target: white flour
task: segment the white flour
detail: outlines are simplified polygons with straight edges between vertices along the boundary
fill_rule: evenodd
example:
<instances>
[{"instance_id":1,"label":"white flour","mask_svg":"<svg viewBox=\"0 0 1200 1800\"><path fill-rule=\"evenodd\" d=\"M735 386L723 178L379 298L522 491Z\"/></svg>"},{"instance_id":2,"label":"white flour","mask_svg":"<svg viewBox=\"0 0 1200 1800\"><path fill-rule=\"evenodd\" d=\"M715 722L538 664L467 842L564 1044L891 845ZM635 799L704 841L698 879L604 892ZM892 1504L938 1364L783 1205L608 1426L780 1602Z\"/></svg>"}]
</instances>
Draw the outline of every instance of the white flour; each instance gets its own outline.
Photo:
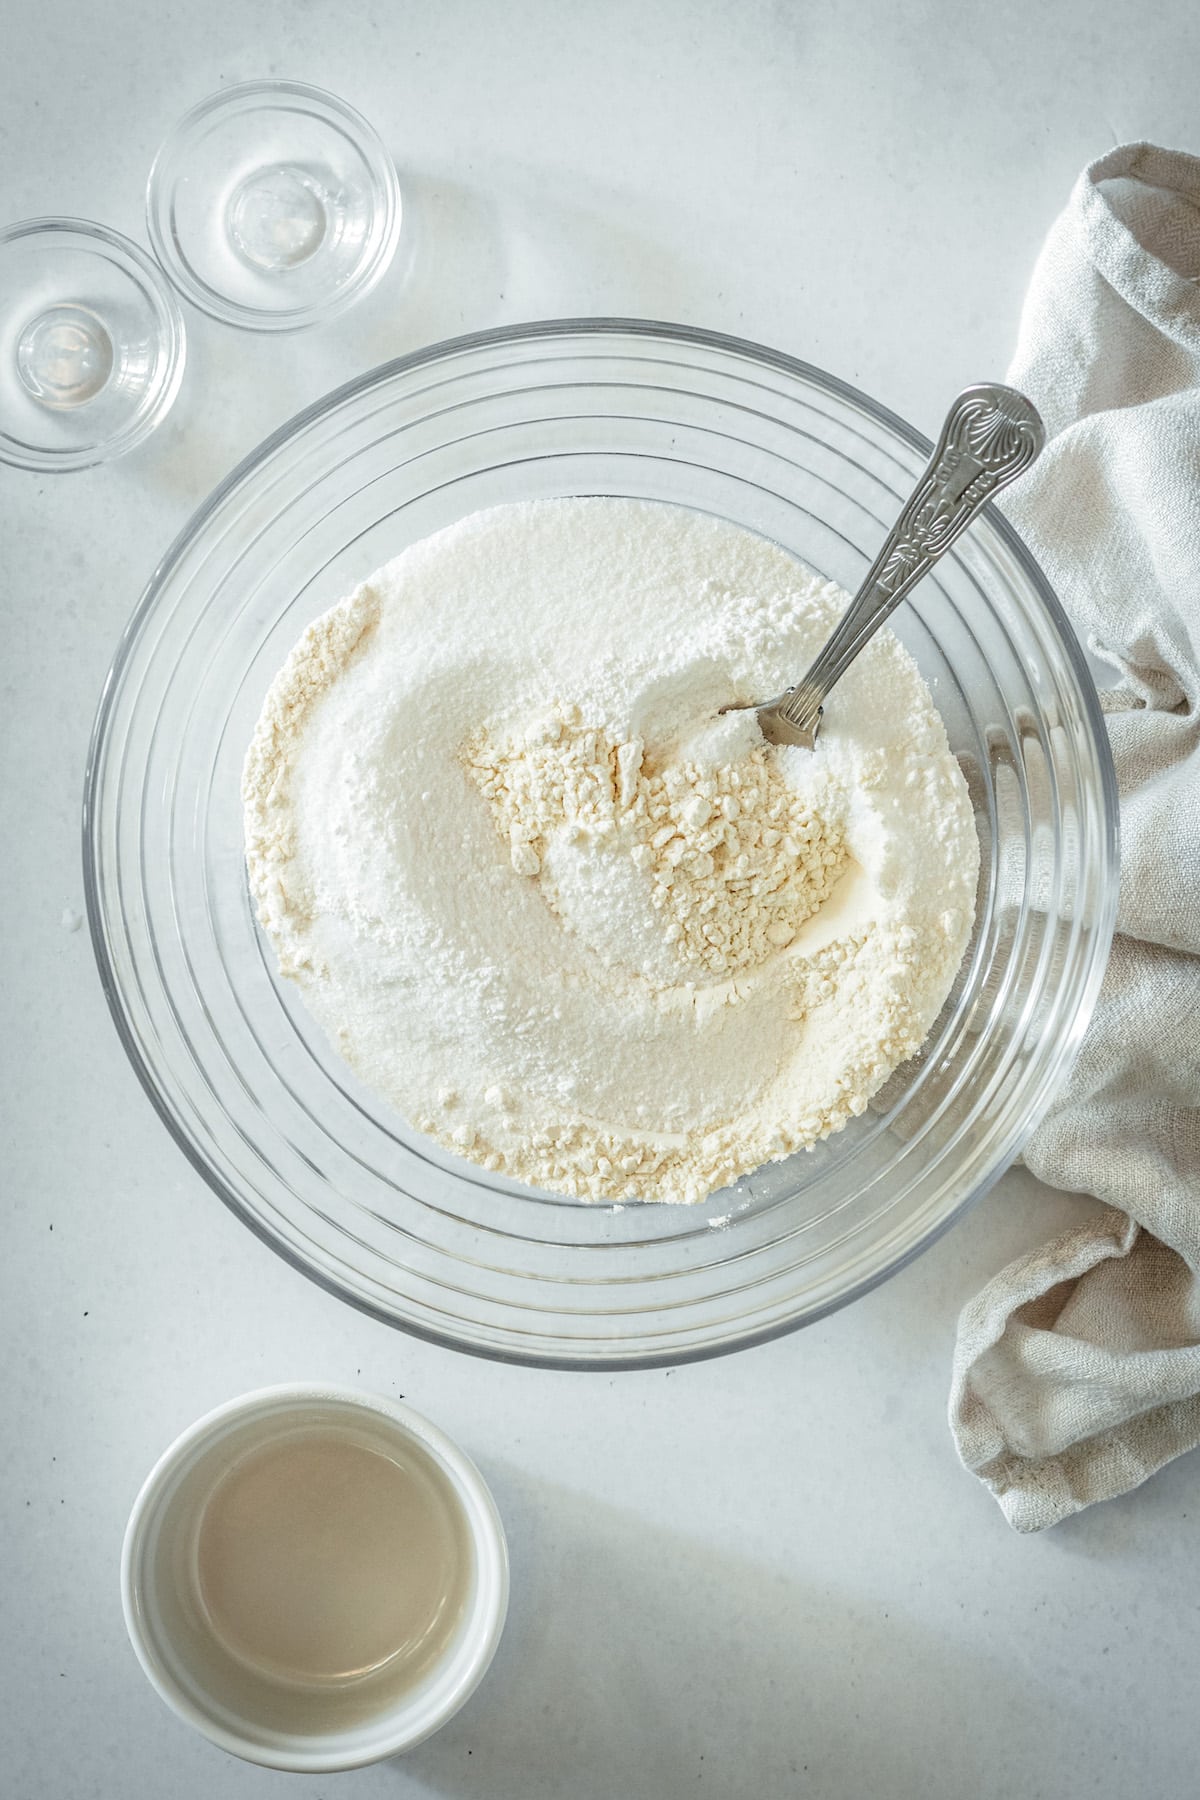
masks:
<instances>
[{"instance_id":1,"label":"white flour","mask_svg":"<svg viewBox=\"0 0 1200 1800\"><path fill-rule=\"evenodd\" d=\"M358 1075L418 1127L461 1155L526 1183L591 1198L691 1201L844 1125L925 1037L949 989L972 926L979 849L964 784L928 692L907 652L885 631L859 657L830 700L816 751L766 749L749 713L716 715L726 703L770 697L803 671L846 600L767 541L698 513L636 501L587 499L496 507L414 546L308 629L270 690L245 769L247 862L260 921L307 1005Z\"/></svg>"}]
</instances>

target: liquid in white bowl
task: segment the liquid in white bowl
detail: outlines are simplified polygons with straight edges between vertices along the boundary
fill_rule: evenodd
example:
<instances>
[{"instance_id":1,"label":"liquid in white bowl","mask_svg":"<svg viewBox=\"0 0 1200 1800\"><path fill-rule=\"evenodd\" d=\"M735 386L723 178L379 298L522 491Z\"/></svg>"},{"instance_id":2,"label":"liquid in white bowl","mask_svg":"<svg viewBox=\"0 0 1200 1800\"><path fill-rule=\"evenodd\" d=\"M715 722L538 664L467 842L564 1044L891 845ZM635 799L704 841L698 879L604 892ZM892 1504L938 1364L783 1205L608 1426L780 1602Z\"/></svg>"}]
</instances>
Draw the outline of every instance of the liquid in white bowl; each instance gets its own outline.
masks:
<instances>
[{"instance_id":1,"label":"liquid in white bowl","mask_svg":"<svg viewBox=\"0 0 1200 1800\"><path fill-rule=\"evenodd\" d=\"M409 1748L445 1723L469 1698L495 1654L507 1607L508 1571L502 1524L488 1489L470 1460L432 1424L404 1405L349 1389L293 1383L241 1396L197 1421L164 1452L145 1482L131 1514L122 1561L123 1603L131 1640L150 1682L180 1715L227 1751L268 1766L312 1773L357 1767Z\"/></svg>"},{"instance_id":2,"label":"liquid in white bowl","mask_svg":"<svg viewBox=\"0 0 1200 1800\"><path fill-rule=\"evenodd\" d=\"M383 1447L361 1428L330 1420L290 1430L242 1454L214 1488L198 1522L195 1565L198 1603L217 1643L237 1661L268 1680L317 1688L379 1681L391 1688L415 1682L448 1648L464 1609L471 1559L461 1517L437 1470L414 1454Z\"/></svg>"}]
</instances>

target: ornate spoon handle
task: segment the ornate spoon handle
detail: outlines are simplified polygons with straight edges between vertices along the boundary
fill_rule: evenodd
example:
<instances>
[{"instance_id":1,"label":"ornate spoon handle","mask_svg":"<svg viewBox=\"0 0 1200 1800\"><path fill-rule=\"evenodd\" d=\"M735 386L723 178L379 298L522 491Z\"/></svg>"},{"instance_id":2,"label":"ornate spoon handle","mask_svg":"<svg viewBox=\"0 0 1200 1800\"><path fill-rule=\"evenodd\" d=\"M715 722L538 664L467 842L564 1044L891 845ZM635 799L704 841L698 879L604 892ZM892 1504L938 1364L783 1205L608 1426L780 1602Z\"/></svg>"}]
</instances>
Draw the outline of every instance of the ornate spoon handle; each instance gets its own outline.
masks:
<instances>
[{"instance_id":1,"label":"ornate spoon handle","mask_svg":"<svg viewBox=\"0 0 1200 1800\"><path fill-rule=\"evenodd\" d=\"M1031 402L1013 388L990 384L968 387L952 402L931 460L885 542L860 589L806 675L794 688L758 709L759 727L771 742L813 746L819 725L823 700L872 635L971 522L985 502L1026 471L1046 442L1043 424Z\"/></svg>"}]
</instances>

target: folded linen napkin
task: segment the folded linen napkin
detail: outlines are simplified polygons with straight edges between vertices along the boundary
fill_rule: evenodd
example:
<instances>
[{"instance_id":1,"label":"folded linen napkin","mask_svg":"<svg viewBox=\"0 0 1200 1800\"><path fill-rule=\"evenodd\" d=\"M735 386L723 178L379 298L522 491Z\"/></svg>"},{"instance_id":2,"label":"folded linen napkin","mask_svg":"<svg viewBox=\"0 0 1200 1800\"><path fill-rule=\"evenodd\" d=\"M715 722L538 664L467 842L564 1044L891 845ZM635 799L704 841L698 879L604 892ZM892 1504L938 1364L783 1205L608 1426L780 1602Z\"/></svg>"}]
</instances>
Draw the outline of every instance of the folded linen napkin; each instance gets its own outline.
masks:
<instances>
[{"instance_id":1,"label":"folded linen napkin","mask_svg":"<svg viewBox=\"0 0 1200 1800\"><path fill-rule=\"evenodd\" d=\"M1012 493L1006 510L1039 559L1089 650L1120 673L1117 687L1103 696L1121 795L1122 870L1117 935L1096 1012L1071 1079L1028 1144L1024 1162L1042 1181L1107 1201L1106 1213L1004 1269L961 1314L949 1416L961 1460L989 1486L1014 1528L1031 1532L1137 1485L1173 1457L1200 1444L1200 158L1142 143L1116 148L1082 173L1035 266L1009 379L1036 401L1051 437L1041 460Z\"/></svg>"}]
</instances>

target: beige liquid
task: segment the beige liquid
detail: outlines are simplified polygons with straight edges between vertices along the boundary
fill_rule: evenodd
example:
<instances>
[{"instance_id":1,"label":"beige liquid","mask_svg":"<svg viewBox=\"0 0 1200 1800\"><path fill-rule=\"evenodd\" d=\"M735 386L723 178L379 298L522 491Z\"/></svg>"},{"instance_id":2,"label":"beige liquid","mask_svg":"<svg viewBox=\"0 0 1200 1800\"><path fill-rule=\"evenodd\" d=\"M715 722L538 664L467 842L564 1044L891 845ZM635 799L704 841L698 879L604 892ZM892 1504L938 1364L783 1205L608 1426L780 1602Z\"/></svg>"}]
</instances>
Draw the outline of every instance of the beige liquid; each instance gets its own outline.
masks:
<instances>
[{"instance_id":1,"label":"beige liquid","mask_svg":"<svg viewBox=\"0 0 1200 1800\"><path fill-rule=\"evenodd\" d=\"M273 1684L327 1691L348 1685L364 1700L381 1705L420 1677L448 1647L464 1610L471 1576L471 1547L456 1501L438 1467L419 1452L376 1443L360 1428L318 1423L292 1428L244 1452L212 1491L199 1520L194 1567L198 1599L208 1627L218 1644L245 1669Z\"/></svg>"}]
</instances>

